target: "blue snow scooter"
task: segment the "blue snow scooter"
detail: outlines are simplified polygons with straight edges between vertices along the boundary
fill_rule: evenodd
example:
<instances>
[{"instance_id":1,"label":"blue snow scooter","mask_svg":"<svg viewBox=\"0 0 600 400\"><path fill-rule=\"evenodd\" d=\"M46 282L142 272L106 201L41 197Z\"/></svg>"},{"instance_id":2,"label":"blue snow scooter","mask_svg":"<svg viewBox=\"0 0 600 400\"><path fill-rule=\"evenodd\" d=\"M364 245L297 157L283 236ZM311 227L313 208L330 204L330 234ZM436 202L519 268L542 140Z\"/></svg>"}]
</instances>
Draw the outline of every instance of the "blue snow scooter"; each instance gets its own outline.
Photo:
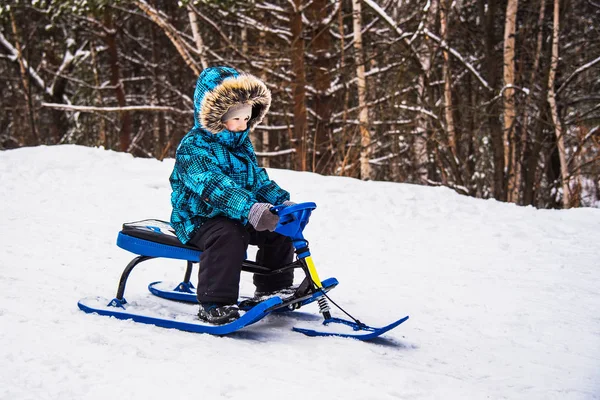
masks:
<instances>
[{"instance_id":1,"label":"blue snow scooter","mask_svg":"<svg viewBox=\"0 0 600 400\"><path fill-rule=\"evenodd\" d=\"M140 302L128 303L124 297L125 287L130 274L135 267L142 262L156 258L168 258L188 261L183 281L173 288L159 281L151 283L148 288L152 294L161 298L174 301L168 305L178 305L197 302L194 287L190 280L194 263L198 263L202 252L194 247L185 245L180 242L168 222L157 220L146 220L130 223L125 223L117 238L117 245L137 255L126 267L121 276L115 298L111 300L99 297L82 298L78 303L79 308L85 312L107 316L191 332L219 335L227 335L257 322L272 313L281 313L298 309L311 303L316 302L324 319L320 328L314 329L294 327L293 330L309 336L334 336L368 340L375 338L405 322L410 317L406 316L382 328L372 327L364 324L350 315L329 298L327 292L339 284L336 278L320 280L310 253L308 241L303 237L303 231L316 204L311 202L287 206L274 206L272 212L279 214L280 220L275 231L292 239L297 257L295 261L277 270L270 270L250 260L243 261L242 270L256 274L275 274L297 268L304 272L305 278L292 295L283 299L276 296L259 301L251 299L242 300L239 304L242 311L240 318L224 325L212 325L199 320L189 307L172 308L161 303L150 307ZM353 320L332 317L329 301L330 301Z\"/></svg>"}]
</instances>

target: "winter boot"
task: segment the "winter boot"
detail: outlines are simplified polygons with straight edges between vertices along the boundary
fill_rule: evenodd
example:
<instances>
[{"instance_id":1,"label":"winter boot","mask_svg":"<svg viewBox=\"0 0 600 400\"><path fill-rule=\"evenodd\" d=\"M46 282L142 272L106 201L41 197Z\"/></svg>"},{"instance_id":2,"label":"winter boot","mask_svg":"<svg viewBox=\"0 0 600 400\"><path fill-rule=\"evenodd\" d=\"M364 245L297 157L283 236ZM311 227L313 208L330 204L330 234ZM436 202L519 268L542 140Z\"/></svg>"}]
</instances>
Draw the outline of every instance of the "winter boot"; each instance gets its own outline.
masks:
<instances>
[{"instance_id":1,"label":"winter boot","mask_svg":"<svg viewBox=\"0 0 600 400\"><path fill-rule=\"evenodd\" d=\"M240 317L238 305L232 304L207 303L200 303L200 306L198 316L200 320L213 324L219 325L231 322Z\"/></svg>"}]
</instances>

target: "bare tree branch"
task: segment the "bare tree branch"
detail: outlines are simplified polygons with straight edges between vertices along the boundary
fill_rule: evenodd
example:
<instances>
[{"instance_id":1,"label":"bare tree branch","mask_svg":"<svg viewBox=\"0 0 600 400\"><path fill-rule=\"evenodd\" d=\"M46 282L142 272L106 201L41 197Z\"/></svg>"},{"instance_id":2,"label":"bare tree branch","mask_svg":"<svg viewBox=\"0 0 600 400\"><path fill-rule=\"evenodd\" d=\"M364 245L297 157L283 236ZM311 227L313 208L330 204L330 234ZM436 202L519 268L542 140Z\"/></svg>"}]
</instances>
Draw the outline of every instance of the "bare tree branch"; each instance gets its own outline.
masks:
<instances>
[{"instance_id":1,"label":"bare tree branch","mask_svg":"<svg viewBox=\"0 0 600 400\"><path fill-rule=\"evenodd\" d=\"M31 77L37 86L41 89L47 94L51 96L53 95L51 88L47 86L43 79L31 68L29 66L27 60L23 59L22 60L24 67L27 72ZM0 42L10 53L9 57L13 62L18 62L18 52L16 48L12 45L0 31Z\"/></svg>"},{"instance_id":2,"label":"bare tree branch","mask_svg":"<svg viewBox=\"0 0 600 400\"><path fill-rule=\"evenodd\" d=\"M556 92L557 95L568 85L575 76L584 71L590 68L594 65L600 62L600 55L598 58L583 65L576 69L566 80L560 87Z\"/></svg>"},{"instance_id":3,"label":"bare tree branch","mask_svg":"<svg viewBox=\"0 0 600 400\"><path fill-rule=\"evenodd\" d=\"M163 18L158 11L151 6L144 0L134 0L134 3L154 21L165 33L179 52L185 62L196 75L200 74L201 70L197 64L193 59L185 48L186 44L177 33L174 27Z\"/></svg>"},{"instance_id":4,"label":"bare tree branch","mask_svg":"<svg viewBox=\"0 0 600 400\"><path fill-rule=\"evenodd\" d=\"M457 51L449 46L432 32L426 28L423 31L425 35L426 35L435 41L439 43L441 48L447 51L458 59L477 79L485 88L489 90L493 90L487 82L471 64L465 60L465 58Z\"/></svg>"},{"instance_id":5,"label":"bare tree branch","mask_svg":"<svg viewBox=\"0 0 600 400\"><path fill-rule=\"evenodd\" d=\"M171 112L181 114L193 114L193 110L183 110L167 106L150 106L146 105L119 107L106 107L84 106L71 105L54 103L41 103L41 106L56 109L61 109L67 111L90 112L98 112L102 113L134 111L149 112Z\"/></svg>"}]
</instances>

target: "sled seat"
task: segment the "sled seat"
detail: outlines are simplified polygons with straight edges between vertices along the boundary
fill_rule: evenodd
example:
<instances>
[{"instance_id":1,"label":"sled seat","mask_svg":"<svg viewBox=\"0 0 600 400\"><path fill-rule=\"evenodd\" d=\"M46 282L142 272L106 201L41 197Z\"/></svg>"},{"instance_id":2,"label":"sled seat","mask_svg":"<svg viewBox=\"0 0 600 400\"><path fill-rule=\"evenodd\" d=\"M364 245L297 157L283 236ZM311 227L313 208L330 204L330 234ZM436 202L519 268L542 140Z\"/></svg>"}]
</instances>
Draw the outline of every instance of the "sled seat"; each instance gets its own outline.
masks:
<instances>
[{"instance_id":1,"label":"sled seat","mask_svg":"<svg viewBox=\"0 0 600 400\"><path fill-rule=\"evenodd\" d=\"M198 262L202 252L196 247L183 244L177 237L174 230L168 222L154 219L145 220L123 224L122 230L118 233L117 246L138 255L150 257L161 257Z\"/></svg>"}]
</instances>

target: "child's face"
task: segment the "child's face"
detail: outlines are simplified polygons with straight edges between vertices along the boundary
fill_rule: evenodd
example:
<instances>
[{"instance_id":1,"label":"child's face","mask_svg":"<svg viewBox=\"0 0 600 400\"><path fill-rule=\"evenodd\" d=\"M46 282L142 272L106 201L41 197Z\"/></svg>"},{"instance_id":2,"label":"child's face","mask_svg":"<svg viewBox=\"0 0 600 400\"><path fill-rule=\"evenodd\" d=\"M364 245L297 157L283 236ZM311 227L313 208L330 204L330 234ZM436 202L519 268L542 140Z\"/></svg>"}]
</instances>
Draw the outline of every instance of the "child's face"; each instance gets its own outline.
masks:
<instances>
[{"instance_id":1,"label":"child's face","mask_svg":"<svg viewBox=\"0 0 600 400\"><path fill-rule=\"evenodd\" d=\"M249 117L237 117L228 120L224 122L224 124L229 131L236 132L241 132L246 130L249 119Z\"/></svg>"}]
</instances>

